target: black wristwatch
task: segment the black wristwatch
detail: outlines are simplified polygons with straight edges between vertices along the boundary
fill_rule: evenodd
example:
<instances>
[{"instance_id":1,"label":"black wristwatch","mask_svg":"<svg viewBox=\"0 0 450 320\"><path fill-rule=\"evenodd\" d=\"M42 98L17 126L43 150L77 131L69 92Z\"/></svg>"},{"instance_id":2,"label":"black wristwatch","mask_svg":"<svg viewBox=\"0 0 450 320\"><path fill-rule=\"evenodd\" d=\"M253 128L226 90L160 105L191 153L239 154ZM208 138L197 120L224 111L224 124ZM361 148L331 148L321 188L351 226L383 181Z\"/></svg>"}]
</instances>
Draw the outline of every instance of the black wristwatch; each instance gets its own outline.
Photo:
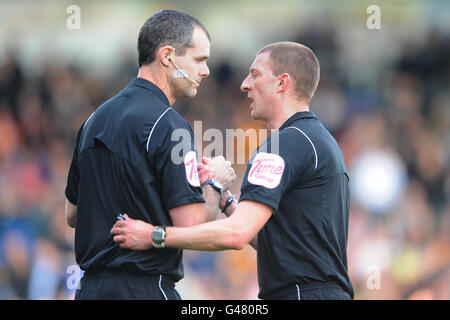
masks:
<instances>
[{"instance_id":1,"label":"black wristwatch","mask_svg":"<svg viewBox=\"0 0 450 320\"><path fill-rule=\"evenodd\" d=\"M163 248L165 247L164 243L166 235L166 228L164 227L158 227L153 231L152 235L152 239L153 245L155 248Z\"/></svg>"},{"instance_id":2,"label":"black wristwatch","mask_svg":"<svg viewBox=\"0 0 450 320\"><path fill-rule=\"evenodd\" d=\"M222 187L223 189L221 182L218 180L213 178L208 180L202 184L202 187L207 184L209 185L220 194L222 193Z\"/></svg>"},{"instance_id":3,"label":"black wristwatch","mask_svg":"<svg viewBox=\"0 0 450 320\"><path fill-rule=\"evenodd\" d=\"M221 212L224 213L225 213L226 210L231 204L234 200L235 199L235 195L233 194L230 196L229 196L226 202L224 207L222 208Z\"/></svg>"}]
</instances>

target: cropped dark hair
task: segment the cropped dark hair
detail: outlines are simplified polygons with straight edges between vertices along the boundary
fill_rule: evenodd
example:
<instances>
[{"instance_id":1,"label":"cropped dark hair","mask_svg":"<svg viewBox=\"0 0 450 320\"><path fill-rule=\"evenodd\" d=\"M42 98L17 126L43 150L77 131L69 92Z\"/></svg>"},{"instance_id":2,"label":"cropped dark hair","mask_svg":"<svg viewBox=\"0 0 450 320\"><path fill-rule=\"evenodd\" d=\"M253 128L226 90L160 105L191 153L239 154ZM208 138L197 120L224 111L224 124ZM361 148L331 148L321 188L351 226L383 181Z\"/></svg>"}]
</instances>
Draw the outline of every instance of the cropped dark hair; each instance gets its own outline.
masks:
<instances>
[{"instance_id":1,"label":"cropped dark hair","mask_svg":"<svg viewBox=\"0 0 450 320\"><path fill-rule=\"evenodd\" d=\"M186 49L191 46L191 43L194 27L200 27L205 33L210 41L211 40L208 32L201 22L186 13L174 10L163 10L156 13L149 18L140 29L137 46L139 59L139 67L152 63L155 59L157 50L162 46L166 45L170 45L174 47L178 56L182 56L186 53Z\"/></svg>"},{"instance_id":2,"label":"cropped dark hair","mask_svg":"<svg viewBox=\"0 0 450 320\"><path fill-rule=\"evenodd\" d=\"M314 95L320 79L320 66L317 57L311 49L301 44L293 42L280 42L267 45L260 50L257 55L268 51L270 54L271 65L274 77L287 72L295 81L295 93L298 98L306 99L308 103Z\"/></svg>"}]
</instances>

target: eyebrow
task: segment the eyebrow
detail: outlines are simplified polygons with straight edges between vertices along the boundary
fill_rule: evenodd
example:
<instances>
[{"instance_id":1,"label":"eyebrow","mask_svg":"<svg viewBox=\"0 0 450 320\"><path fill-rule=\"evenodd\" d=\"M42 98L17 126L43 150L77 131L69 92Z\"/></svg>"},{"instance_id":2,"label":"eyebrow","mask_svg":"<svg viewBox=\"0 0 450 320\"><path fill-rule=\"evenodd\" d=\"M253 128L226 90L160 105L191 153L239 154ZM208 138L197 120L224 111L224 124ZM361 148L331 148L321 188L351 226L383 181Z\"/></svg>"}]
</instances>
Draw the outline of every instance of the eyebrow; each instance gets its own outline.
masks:
<instances>
[{"instance_id":1,"label":"eyebrow","mask_svg":"<svg viewBox=\"0 0 450 320\"><path fill-rule=\"evenodd\" d=\"M206 55L201 56L195 57L196 60L206 60L210 57Z\"/></svg>"}]
</instances>

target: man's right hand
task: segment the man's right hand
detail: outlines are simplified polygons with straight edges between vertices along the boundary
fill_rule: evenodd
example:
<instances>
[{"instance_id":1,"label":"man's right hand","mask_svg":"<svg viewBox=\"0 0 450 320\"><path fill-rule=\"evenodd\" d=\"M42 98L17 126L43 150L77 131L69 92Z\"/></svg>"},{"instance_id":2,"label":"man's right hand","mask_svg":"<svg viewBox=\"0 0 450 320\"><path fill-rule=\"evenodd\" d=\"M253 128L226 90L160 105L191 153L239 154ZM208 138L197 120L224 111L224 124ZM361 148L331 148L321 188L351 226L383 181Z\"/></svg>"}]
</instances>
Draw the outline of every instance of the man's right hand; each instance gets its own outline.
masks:
<instances>
[{"instance_id":1,"label":"man's right hand","mask_svg":"<svg viewBox=\"0 0 450 320\"><path fill-rule=\"evenodd\" d=\"M231 166L231 162L225 160L224 156L219 156L212 159L211 158L203 157L202 160L203 164L208 168L214 173L214 177L221 182L223 189L222 191L225 191L229 189L236 178L235 170Z\"/></svg>"}]
</instances>

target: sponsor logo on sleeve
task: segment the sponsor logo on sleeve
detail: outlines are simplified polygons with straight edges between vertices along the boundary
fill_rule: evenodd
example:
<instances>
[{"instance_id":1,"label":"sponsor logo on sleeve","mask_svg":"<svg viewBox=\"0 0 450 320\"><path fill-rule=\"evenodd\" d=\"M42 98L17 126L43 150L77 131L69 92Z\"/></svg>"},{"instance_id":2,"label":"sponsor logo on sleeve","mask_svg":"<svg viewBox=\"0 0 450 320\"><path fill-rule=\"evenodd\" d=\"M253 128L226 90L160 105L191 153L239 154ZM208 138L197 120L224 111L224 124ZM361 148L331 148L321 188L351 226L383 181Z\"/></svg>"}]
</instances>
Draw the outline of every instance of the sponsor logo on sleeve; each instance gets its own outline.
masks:
<instances>
[{"instance_id":1,"label":"sponsor logo on sleeve","mask_svg":"<svg viewBox=\"0 0 450 320\"><path fill-rule=\"evenodd\" d=\"M185 171L187 180L189 184L195 187L200 187L200 182L197 169L197 163L196 154L194 151L190 151L185 155L184 159Z\"/></svg>"},{"instance_id":2,"label":"sponsor logo on sleeve","mask_svg":"<svg viewBox=\"0 0 450 320\"><path fill-rule=\"evenodd\" d=\"M249 172L247 179L249 183L256 185L260 185L270 189L276 188L280 184L282 177L284 171L285 165L283 158L278 155L269 153L259 152L255 157L252 163L252 166Z\"/></svg>"}]
</instances>

